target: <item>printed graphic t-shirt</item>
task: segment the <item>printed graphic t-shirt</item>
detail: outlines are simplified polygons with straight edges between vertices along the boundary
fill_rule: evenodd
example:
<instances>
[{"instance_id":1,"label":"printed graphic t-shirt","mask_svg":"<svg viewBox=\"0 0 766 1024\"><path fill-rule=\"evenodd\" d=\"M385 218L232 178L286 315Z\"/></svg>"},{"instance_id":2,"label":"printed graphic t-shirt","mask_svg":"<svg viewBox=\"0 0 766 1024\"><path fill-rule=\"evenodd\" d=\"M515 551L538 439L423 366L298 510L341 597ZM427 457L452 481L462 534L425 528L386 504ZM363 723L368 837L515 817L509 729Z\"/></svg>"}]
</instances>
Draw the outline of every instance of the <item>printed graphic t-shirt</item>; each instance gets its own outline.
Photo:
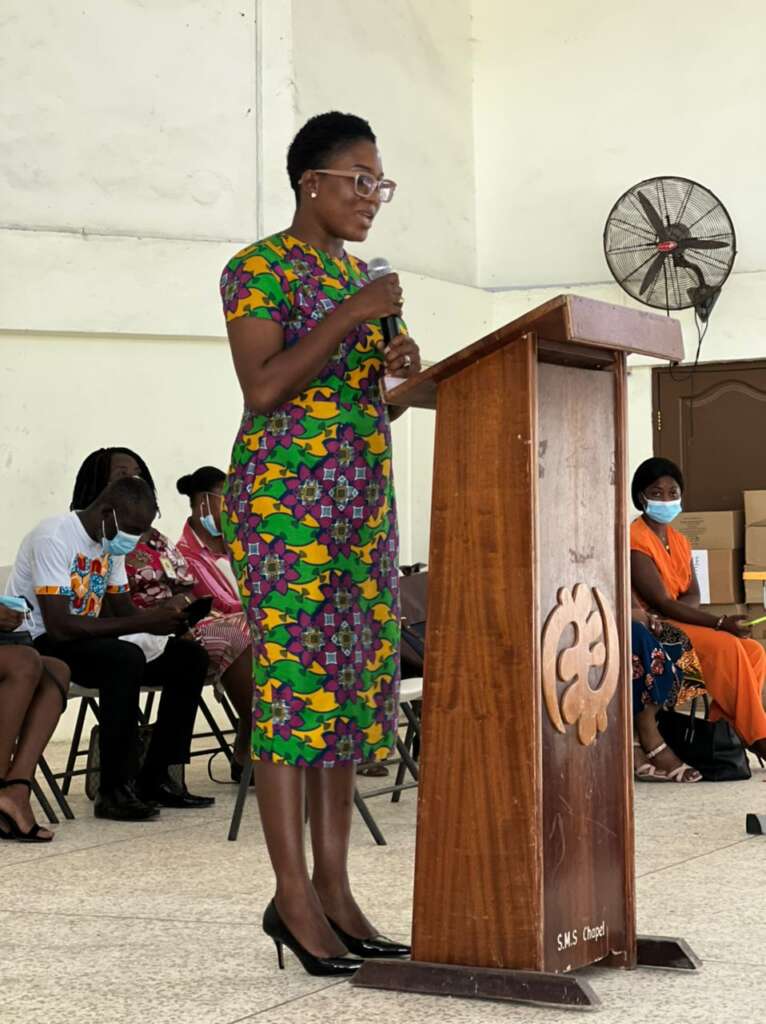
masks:
<instances>
[{"instance_id":1,"label":"printed graphic t-shirt","mask_svg":"<svg viewBox=\"0 0 766 1024\"><path fill-rule=\"evenodd\" d=\"M112 556L105 551L100 541L95 541L89 536L75 511L44 520L24 538L6 586L6 593L26 597L32 607L32 634L34 638L46 632L37 595L59 595L68 597L70 614L98 617L106 593L128 593L128 581L123 557Z\"/></svg>"}]
</instances>

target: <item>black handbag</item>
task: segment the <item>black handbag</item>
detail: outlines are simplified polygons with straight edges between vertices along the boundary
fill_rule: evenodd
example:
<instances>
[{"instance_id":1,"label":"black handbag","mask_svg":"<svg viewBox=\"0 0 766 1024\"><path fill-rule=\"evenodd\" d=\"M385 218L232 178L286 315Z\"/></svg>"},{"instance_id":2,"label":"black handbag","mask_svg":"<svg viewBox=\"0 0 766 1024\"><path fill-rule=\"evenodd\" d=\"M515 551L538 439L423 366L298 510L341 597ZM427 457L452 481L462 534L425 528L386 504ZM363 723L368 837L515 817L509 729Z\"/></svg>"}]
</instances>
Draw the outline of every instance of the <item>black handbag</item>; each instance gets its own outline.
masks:
<instances>
[{"instance_id":1,"label":"black handbag","mask_svg":"<svg viewBox=\"0 0 766 1024\"><path fill-rule=\"evenodd\" d=\"M697 697L692 701L690 714L686 715L670 710L661 710L657 716L657 724L663 739L680 759L699 771L706 781L732 781L750 779L751 772L745 748L731 725L723 720L712 722L708 721L709 707L708 699L704 696L705 717L697 717Z\"/></svg>"},{"instance_id":2,"label":"black handbag","mask_svg":"<svg viewBox=\"0 0 766 1024\"><path fill-rule=\"evenodd\" d=\"M401 649L401 678L409 678L423 676L423 645L427 605L428 571L421 571L422 562L412 566L401 566L402 575L399 580L402 624Z\"/></svg>"},{"instance_id":3,"label":"black handbag","mask_svg":"<svg viewBox=\"0 0 766 1024\"><path fill-rule=\"evenodd\" d=\"M91 730L87 758L85 787L86 795L92 802L98 798L100 791L100 757L99 736L100 726L95 724ZM138 741L137 760L139 773L145 761L153 734L154 723L138 725ZM184 765L168 765L168 774L173 781L183 786L185 776Z\"/></svg>"}]
</instances>

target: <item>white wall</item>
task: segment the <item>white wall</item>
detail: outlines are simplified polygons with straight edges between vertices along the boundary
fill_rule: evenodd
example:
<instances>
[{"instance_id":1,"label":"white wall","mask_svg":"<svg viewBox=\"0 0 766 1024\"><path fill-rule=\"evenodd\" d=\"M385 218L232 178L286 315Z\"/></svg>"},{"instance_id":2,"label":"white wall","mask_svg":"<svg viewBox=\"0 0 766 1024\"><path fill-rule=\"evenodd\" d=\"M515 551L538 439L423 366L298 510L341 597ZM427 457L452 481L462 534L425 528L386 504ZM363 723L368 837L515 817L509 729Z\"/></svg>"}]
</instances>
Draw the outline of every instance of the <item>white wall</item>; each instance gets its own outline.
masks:
<instances>
[{"instance_id":1,"label":"white wall","mask_svg":"<svg viewBox=\"0 0 766 1024\"><path fill-rule=\"evenodd\" d=\"M33 520L68 507L76 467L86 453L105 444L125 444L144 455L158 481L165 531L176 537L186 510L173 485L179 474L205 462L226 466L241 407L224 335L217 285L222 265L237 247L288 224L294 206L284 167L287 144L306 114L342 104L371 118L383 141L388 136L402 191L386 213L388 236L374 234L367 248L386 252L403 269L409 326L433 361L490 326L492 296L416 271L423 240L438 226L443 236L434 251L452 274L470 276L474 255L471 217L470 140L470 72L467 3L451 4L436 29L425 18L425 5L394 4L384 24L338 9L324 12L336 29L328 46L316 47L316 8L303 0L290 3L176 0L147 6L120 0L68 8L43 0L35 7L8 0L4 38L13 41L0 83L7 111L0 150L0 197L8 219L0 228L0 262L11 271L0 291L0 380L5 428L0 434L0 460L7 479L0 537L0 564L11 561L19 539ZM404 559L424 556L422 479L431 479L428 446L405 420L395 426ZM428 141L431 120L449 122L453 105L460 107L460 123L451 124L448 158L455 164L448 195L435 213L429 204L438 163ZM413 109L422 143L411 147L402 143L402 105ZM342 90L326 69L346 57ZM395 73L391 58L399 39L402 64ZM453 228L459 239L452 256L446 242ZM418 479L416 507L410 508L413 477ZM426 435L432 417L422 414ZM456 60L461 74L450 78Z\"/></svg>"},{"instance_id":2,"label":"white wall","mask_svg":"<svg viewBox=\"0 0 766 1024\"><path fill-rule=\"evenodd\" d=\"M293 0L293 27L298 123L329 108L351 111L369 119L378 139L386 174L398 182L398 191L390 208L382 208L373 238L359 250L366 258L384 253L394 266L469 285L474 280L476 253L473 174L471 8L470 0L386 0L382 3L322 0L320 22L316 0Z\"/></svg>"},{"instance_id":3,"label":"white wall","mask_svg":"<svg viewBox=\"0 0 766 1024\"><path fill-rule=\"evenodd\" d=\"M205 0L159 0L147 5L121 0L99 3L63 4L48 0L3 0L5 131L7 143L0 157L0 208L6 221L30 228L48 227L127 234L216 238L254 234L255 104L253 82L254 24L252 0L210 3Z\"/></svg>"},{"instance_id":4,"label":"white wall","mask_svg":"<svg viewBox=\"0 0 766 1024\"><path fill-rule=\"evenodd\" d=\"M761 185L766 158L766 122L763 116L766 76L762 52L766 29L766 10L758 0L736 0L723 6L715 0L698 0L693 8L649 0L638 7L604 0L579 5L563 0L525 5L473 0L475 157L478 284L501 290L494 304L498 323L566 289L631 306L631 301L611 280L602 251L602 230L611 206L627 188L645 178L663 174L687 176L709 187L725 204L735 224L739 251L734 272L724 287L702 349L702 361L766 357L764 326L766 319L766 193ZM630 467L652 454L650 362L633 359L629 387ZM687 356L693 358L697 339L691 315L677 314L683 323Z\"/></svg>"},{"instance_id":5,"label":"white wall","mask_svg":"<svg viewBox=\"0 0 766 1024\"><path fill-rule=\"evenodd\" d=\"M473 33L476 43L474 106L479 284L498 288L608 280L601 247L601 233L611 206L628 187L647 177L676 174L698 180L724 200L739 233L739 271L766 269L766 193L762 186L766 138L763 104L766 93L766 65L763 60L766 14L761 0L698 0L692 5L646 0L638 5L599 0L582 3L560 0L531 4L473 0Z\"/></svg>"}]
</instances>

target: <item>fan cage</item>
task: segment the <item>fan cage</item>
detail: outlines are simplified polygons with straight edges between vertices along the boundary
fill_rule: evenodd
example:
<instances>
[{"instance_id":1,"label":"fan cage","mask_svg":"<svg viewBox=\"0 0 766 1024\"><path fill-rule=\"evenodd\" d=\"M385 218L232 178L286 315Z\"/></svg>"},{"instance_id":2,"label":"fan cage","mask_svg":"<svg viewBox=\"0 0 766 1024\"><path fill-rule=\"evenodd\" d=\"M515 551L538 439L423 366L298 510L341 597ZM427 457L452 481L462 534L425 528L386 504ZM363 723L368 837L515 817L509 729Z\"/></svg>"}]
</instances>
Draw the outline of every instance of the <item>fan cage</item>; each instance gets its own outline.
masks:
<instances>
[{"instance_id":1,"label":"fan cage","mask_svg":"<svg viewBox=\"0 0 766 1024\"><path fill-rule=\"evenodd\" d=\"M708 250L689 247L682 252L686 261L698 267L708 288L720 289L731 271L736 253L736 237L730 217L720 200L705 187L689 179L673 176L647 179L630 188L615 203L607 219L604 231L604 251L610 271L623 289L635 299L650 306L670 311L694 307L696 302L688 293L701 284L698 274L687 267L677 265L672 252L667 254L656 278L642 295L640 289L653 259L658 255L658 235L638 197L639 190L647 198L676 239L690 236L701 239L714 239L726 243L726 248Z\"/></svg>"}]
</instances>

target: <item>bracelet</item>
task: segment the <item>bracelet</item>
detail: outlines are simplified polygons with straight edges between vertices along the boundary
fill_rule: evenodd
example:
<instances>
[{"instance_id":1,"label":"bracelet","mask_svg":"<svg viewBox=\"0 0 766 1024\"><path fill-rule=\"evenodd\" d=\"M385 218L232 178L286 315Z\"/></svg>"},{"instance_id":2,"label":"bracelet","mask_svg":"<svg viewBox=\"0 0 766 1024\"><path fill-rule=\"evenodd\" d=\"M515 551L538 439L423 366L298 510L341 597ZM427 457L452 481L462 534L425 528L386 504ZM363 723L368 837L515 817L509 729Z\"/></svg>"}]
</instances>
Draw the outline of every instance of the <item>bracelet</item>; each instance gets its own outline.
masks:
<instances>
[{"instance_id":1,"label":"bracelet","mask_svg":"<svg viewBox=\"0 0 766 1024\"><path fill-rule=\"evenodd\" d=\"M715 630L720 630L727 616L723 615L717 619L715 626Z\"/></svg>"}]
</instances>

